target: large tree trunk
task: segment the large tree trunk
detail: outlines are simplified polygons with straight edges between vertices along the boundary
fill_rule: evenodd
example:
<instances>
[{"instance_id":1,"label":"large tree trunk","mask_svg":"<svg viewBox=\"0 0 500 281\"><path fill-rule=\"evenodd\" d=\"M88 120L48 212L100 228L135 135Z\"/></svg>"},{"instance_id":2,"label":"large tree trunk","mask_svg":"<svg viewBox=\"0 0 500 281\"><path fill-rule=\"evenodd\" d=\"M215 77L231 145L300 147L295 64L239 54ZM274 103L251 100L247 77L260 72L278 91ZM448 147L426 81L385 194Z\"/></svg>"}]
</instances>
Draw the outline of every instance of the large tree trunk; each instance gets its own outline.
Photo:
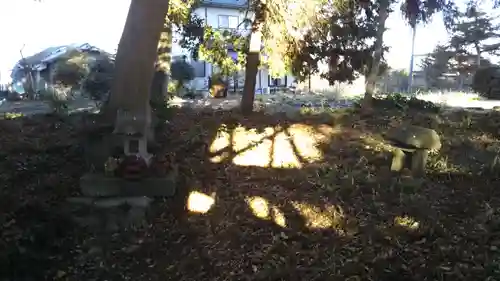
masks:
<instances>
[{"instance_id":1,"label":"large tree trunk","mask_svg":"<svg viewBox=\"0 0 500 281\"><path fill-rule=\"evenodd\" d=\"M172 34L172 25L168 18L166 18L163 30L161 34L158 46L156 63L155 72L152 84L151 93L151 99L154 105L165 105L168 99L168 87L171 63Z\"/></svg>"},{"instance_id":2,"label":"large tree trunk","mask_svg":"<svg viewBox=\"0 0 500 281\"><path fill-rule=\"evenodd\" d=\"M155 71L154 67L157 56L157 50L158 44L168 10L169 0L132 0L130 6L126 22L118 48L116 56L115 70L109 102L105 112L108 121L114 121L118 109L126 110L138 115L144 114L149 122L151 121L151 114L149 105L151 85Z\"/></svg>"},{"instance_id":3,"label":"large tree trunk","mask_svg":"<svg viewBox=\"0 0 500 281\"><path fill-rule=\"evenodd\" d=\"M383 52L383 37L385 30L385 24L389 14L390 0L383 0L379 1L378 20L376 36L376 40L374 44L374 49L373 60L369 74L366 78L365 85L365 94L362 103L362 108L367 112L371 111L373 96L375 90L376 82L378 77L380 64L382 58Z\"/></svg>"},{"instance_id":4,"label":"large tree trunk","mask_svg":"<svg viewBox=\"0 0 500 281\"><path fill-rule=\"evenodd\" d=\"M254 27L250 36L250 45L245 68L245 79L243 93L241 101L241 111L244 115L248 115L252 113L255 94L256 79L260 62L260 55L262 40L262 34L263 22L258 22Z\"/></svg>"}]
</instances>

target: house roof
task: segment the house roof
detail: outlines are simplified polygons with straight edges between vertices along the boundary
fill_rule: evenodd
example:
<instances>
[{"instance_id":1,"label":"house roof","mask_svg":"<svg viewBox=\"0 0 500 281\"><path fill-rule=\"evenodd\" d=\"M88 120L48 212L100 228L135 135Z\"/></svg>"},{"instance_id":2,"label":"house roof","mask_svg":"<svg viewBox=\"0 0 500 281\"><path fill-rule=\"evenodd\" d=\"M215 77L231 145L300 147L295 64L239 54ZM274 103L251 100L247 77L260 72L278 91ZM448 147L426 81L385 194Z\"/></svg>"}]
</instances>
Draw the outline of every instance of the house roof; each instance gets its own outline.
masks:
<instances>
[{"instance_id":1,"label":"house roof","mask_svg":"<svg viewBox=\"0 0 500 281\"><path fill-rule=\"evenodd\" d=\"M65 46L53 46L55 47L50 47L45 49L40 52L33 55L25 58L18 61L15 66L16 67L20 66L22 62L29 65L33 65L38 63L43 59L48 56L49 56L60 49L64 47Z\"/></svg>"},{"instance_id":2,"label":"house roof","mask_svg":"<svg viewBox=\"0 0 500 281\"><path fill-rule=\"evenodd\" d=\"M14 67L11 74L11 78L14 80L19 77L19 72L22 68L21 65L25 64L29 65L32 69L39 71L45 69L47 65L67 53L71 50L88 51L96 51L100 52L105 53L105 52L87 43L82 44L74 44L59 46L50 47L44 50L29 57L19 60Z\"/></svg>"}]
</instances>

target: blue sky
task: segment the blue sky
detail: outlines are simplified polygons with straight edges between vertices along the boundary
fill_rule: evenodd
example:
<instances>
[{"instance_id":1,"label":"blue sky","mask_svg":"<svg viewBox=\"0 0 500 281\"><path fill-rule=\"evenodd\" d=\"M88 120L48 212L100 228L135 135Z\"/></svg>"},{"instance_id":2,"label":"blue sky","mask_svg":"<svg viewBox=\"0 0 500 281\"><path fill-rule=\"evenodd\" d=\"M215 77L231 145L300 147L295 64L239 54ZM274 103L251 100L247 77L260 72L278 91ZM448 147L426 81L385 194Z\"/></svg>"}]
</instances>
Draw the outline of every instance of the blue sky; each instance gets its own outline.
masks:
<instances>
[{"instance_id":1,"label":"blue sky","mask_svg":"<svg viewBox=\"0 0 500 281\"><path fill-rule=\"evenodd\" d=\"M0 81L4 82L10 75L10 69L20 57L21 48L25 57L51 46L87 42L108 51L114 51L121 35L130 0L44 0L40 3L33 0L0 0L0 9L2 15L0 19L1 35L3 40L2 47L0 54ZM388 29L384 38L387 45L391 47L386 57L391 67L396 68L408 68L411 51L411 30L404 22L399 12L395 12L389 18L387 24ZM422 54L430 52L440 42L446 41L447 35L440 15L436 15L433 21L426 26L419 27L417 31L416 46L415 54Z\"/></svg>"}]
</instances>

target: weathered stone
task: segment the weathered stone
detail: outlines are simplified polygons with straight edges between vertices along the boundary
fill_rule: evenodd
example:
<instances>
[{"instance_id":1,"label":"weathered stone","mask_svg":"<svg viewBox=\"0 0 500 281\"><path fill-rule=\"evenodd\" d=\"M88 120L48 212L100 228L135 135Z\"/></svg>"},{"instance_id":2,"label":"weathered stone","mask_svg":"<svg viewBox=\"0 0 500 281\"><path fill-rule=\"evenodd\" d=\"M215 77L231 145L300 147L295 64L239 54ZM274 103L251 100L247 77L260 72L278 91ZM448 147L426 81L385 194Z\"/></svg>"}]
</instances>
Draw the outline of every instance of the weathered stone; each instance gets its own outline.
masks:
<instances>
[{"instance_id":1,"label":"weathered stone","mask_svg":"<svg viewBox=\"0 0 500 281\"><path fill-rule=\"evenodd\" d=\"M420 177L421 176L425 175L425 169L428 156L428 150L422 149L417 149L411 156L411 170L414 176Z\"/></svg>"},{"instance_id":2,"label":"weathered stone","mask_svg":"<svg viewBox=\"0 0 500 281\"><path fill-rule=\"evenodd\" d=\"M81 191L84 196L101 197L126 196L137 196L160 197L169 197L174 195L176 190L176 182L174 174L159 178L149 177L135 181L131 181L116 177L107 177L103 174L91 173L83 176L80 180L80 187Z\"/></svg>"},{"instance_id":3,"label":"weathered stone","mask_svg":"<svg viewBox=\"0 0 500 281\"><path fill-rule=\"evenodd\" d=\"M94 203L95 199L90 197L71 197L67 199L67 202L74 204L91 205Z\"/></svg>"},{"instance_id":4,"label":"weathered stone","mask_svg":"<svg viewBox=\"0 0 500 281\"><path fill-rule=\"evenodd\" d=\"M74 222L81 226L97 231L108 231L112 232L127 228L143 227L146 221L148 208L153 199L145 197L91 198L93 197L75 197L67 200L71 207Z\"/></svg>"},{"instance_id":5,"label":"weathered stone","mask_svg":"<svg viewBox=\"0 0 500 281\"><path fill-rule=\"evenodd\" d=\"M128 205L133 207L137 207L146 208L150 205L153 200L150 198L145 196L141 196L139 197L124 197L104 198L95 200L95 205L96 207L107 208L118 207L122 205Z\"/></svg>"},{"instance_id":6,"label":"weathered stone","mask_svg":"<svg viewBox=\"0 0 500 281\"><path fill-rule=\"evenodd\" d=\"M404 127L394 128L387 133L386 138L392 143L395 148L393 155L391 166L391 170L397 172L401 172L404 167L410 168L413 176L418 177L425 175L425 169L428 156L429 150L433 149L437 150L441 148L441 144L439 136L435 130L416 126L408 126Z\"/></svg>"},{"instance_id":7,"label":"weathered stone","mask_svg":"<svg viewBox=\"0 0 500 281\"><path fill-rule=\"evenodd\" d=\"M393 153L393 155L391 167L391 171L398 172L402 171L403 167L404 169L405 158L406 156L404 152L400 149L396 148Z\"/></svg>"},{"instance_id":8,"label":"weathered stone","mask_svg":"<svg viewBox=\"0 0 500 281\"><path fill-rule=\"evenodd\" d=\"M135 207L140 207L145 208L149 206L153 199L145 196L140 196L138 197L118 197L104 198L82 197L73 197L66 199L69 203L86 205L89 206L94 206L100 208L109 208L118 207L122 205L127 205Z\"/></svg>"},{"instance_id":9,"label":"weathered stone","mask_svg":"<svg viewBox=\"0 0 500 281\"><path fill-rule=\"evenodd\" d=\"M409 148L437 150L441 148L441 143L440 138L436 131L427 128L416 126L410 126L394 128L389 131L386 135L387 140L391 141L397 146Z\"/></svg>"},{"instance_id":10,"label":"weathered stone","mask_svg":"<svg viewBox=\"0 0 500 281\"><path fill-rule=\"evenodd\" d=\"M409 168L413 176L418 177L425 175L425 169L429 151L428 149L404 148L399 147L395 147L393 152L393 156L391 166L391 171L396 172L402 172L405 168Z\"/></svg>"},{"instance_id":11,"label":"weathered stone","mask_svg":"<svg viewBox=\"0 0 500 281\"><path fill-rule=\"evenodd\" d=\"M104 171L104 164L111 155L112 157L115 151L122 151L121 147L122 145L117 142L117 138L112 135L107 135L101 136L90 137L85 141L84 146L84 156L86 160L87 166L91 171Z\"/></svg>"}]
</instances>

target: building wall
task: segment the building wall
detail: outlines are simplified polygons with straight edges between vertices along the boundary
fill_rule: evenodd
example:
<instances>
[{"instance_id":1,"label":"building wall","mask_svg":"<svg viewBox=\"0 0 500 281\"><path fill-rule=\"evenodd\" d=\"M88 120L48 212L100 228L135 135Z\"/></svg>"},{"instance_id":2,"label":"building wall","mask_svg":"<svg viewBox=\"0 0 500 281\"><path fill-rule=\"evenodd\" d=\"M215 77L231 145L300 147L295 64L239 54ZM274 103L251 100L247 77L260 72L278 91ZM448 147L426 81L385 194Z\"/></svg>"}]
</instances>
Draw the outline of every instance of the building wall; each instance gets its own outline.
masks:
<instances>
[{"instance_id":1,"label":"building wall","mask_svg":"<svg viewBox=\"0 0 500 281\"><path fill-rule=\"evenodd\" d=\"M196 9L195 13L206 22L207 25L216 28L220 28L219 21L219 16L222 16L221 20L221 24L230 24L232 29L235 25L235 19L239 25L246 17L251 18L253 14L249 13L247 14L244 9L238 8L230 8L207 6L203 6ZM191 87L200 90L208 89L208 77L212 75L213 71L213 66L205 62L204 73L197 72L198 76L204 76L195 78L191 83ZM264 68L258 71L256 83L256 91L258 92L268 93L270 87L269 85L272 81L269 76L269 71ZM181 56L186 56L188 61L194 64L199 64L202 62L194 62L189 58L191 57L189 51L182 49L178 42L180 38L180 34L173 34L172 57ZM244 82L244 70L238 74L238 87L242 89ZM286 78L287 85L288 87L295 83L293 76L289 75ZM249 32L241 25L239 28L243 34ZM282 84L284 85L285 77L275 77L280 79ZM230 81L230 89L232 89L234 81Z\"/></svg>"}]
</instances>

